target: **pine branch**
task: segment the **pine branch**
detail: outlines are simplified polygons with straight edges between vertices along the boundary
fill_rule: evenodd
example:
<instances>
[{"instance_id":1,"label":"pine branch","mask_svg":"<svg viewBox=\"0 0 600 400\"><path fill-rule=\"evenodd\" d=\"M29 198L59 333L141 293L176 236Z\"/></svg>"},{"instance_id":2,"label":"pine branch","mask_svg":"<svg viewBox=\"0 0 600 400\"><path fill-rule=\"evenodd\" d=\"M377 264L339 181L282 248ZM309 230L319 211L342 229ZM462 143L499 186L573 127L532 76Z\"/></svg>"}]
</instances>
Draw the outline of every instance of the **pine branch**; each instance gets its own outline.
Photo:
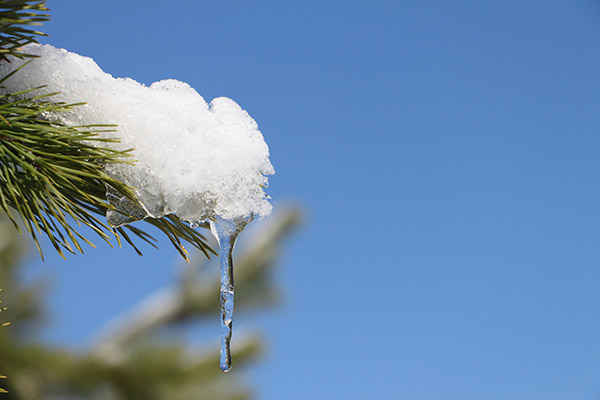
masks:
<instances>
[{"instance_id":1,"label":"pine branch","mask_svg":"<svg viewBox=\"0 0 600 400\"><path fill-rule=\"evenodd\" d=\"M134 189L110 177L104 170L105 165L113 163L132 163L131 150L123 151L110 150L105 145L117 140L101 137L102 133L115 131L116 125L104 125L74 127L66 126L49 117L58 113L72 110L77 104L69 105L52 102L52 94L35 96L35 88L23 88L23 91L0 96L0 211L6 213L17 229L22 230L14 214L19 216L42 256L41 236L46 236L55 250L64 257L65 252L83 252L83 242L94 247L81 230L82 225L111 245L110 239L114 237L119 245L124 241L142 255L130 235L155 247L155 239L142 229L128 225L115 228L104 222L106 213L117 210L107 199L107 189L136 204ZM44 1L18 0L0 0L0 62L9 62L8 56L23 57L35 57L21 52L21 47L36 40L36 36L45 34L29 28L49 19L49 15L40 13L47 10ZM146 218L146 222L162 231L186 261L188 256L182 242L187 242L199 249L207 256L214 251L207 245L204 237L173 215L160 218ZM17 69L1 79L0 84L19 70Z\"/></svg>"}]
</instances>

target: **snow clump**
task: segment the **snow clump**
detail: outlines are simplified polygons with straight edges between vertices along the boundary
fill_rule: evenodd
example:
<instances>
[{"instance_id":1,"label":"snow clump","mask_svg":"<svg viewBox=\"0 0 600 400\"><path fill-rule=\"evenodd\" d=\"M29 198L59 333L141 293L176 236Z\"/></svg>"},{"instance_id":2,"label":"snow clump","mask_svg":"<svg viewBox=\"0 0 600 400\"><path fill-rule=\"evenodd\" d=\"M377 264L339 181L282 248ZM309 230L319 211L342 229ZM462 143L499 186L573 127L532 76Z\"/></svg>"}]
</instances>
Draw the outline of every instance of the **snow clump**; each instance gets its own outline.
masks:
<instances>
[{"instance_id":1,"label":"snow clump","mask_svg":"<svg viewBox=\"0 0 600 400\"><path fill-rule=\"evenodd\" d=\"M146 86L129 78L114 78L100 69L93 59L47 45L32 44L25 47L24 53L40 55L3 83L2 93L10 93L46 85L39 93L61 92L50 99L56 102L77 103L86 101L86 105L75 107L73 111L51 116L68 125L118 124L118 131L110 134L121 139L120 143L110 145L119 150L134 149L135 165L107 165L107 172L113 177L135 188L143 210L108 192L112 204L121 204L121 210L139 220L148 216L157 218L172 213L194 225L214 216L229 220L253 216L267 216L272 208L263 189L268 184L265 175L273 174L274 170L269 160L269 149L256 123L250 115L231 99L223 97L215 98L209 104L188 84L175 80L163 80ZM10 63L0 64L0 76L4 76L23 64L24 60L12 59ZM122 214L116 215L109 216L109 223L115 226L132 221Z\"/></svg>"}]
</instances>

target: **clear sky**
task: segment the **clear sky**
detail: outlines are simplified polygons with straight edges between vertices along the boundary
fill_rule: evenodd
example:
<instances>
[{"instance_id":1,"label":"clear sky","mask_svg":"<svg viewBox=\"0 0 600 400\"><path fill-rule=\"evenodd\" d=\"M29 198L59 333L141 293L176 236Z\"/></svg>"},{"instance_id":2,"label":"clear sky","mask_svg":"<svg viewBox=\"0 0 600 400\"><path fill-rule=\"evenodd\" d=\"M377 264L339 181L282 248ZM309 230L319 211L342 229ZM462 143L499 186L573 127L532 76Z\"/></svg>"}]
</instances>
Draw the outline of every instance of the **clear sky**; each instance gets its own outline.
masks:
<instances>
[{"instance_id":1,"label":"clear sky","mask_svg":"<svg viewBox=\"0 0 600 400\"><path fill-rule=\"evenodd\" d=\"M54 19L43 28L51 37L45 41L94 58L107 73L148 83L169 77L188 82L208 100L218 96L232 97L256 119L268 143L276 172L268 189L276 205L294 199L304 204L307 218L303 230L290 241L278 277L285 294L284 304L255 323L270 339L267 358L249 374L262 400L359 399L383 398L421 400L507 399L516 400L600 399L600 3L590 0L458 1L191 1L161 2L126 0L82 1L48 0ZM168 266L177 255L165 244L145 258L133 257L128 249L92 251L70 263L50 260L59 270L59 290L52 303L65 321L51 331L53 340L81 342L112 314L172 278Z\"/></svg>"}]
</instances>

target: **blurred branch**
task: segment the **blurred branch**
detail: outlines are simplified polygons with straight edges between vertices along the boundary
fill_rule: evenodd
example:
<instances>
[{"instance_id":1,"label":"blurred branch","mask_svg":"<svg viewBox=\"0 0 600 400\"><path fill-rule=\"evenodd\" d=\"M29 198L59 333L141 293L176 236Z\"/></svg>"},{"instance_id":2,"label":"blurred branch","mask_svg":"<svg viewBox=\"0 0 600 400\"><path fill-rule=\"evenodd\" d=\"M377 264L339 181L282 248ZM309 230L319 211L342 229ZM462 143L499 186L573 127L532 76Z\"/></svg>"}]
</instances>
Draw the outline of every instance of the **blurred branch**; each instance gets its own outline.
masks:
<instances>
[{"instance_id":1,"label":"blurred branch","mask_svg":"<svg viewBox=\"0 0 600 400\"><path fill-rule=\"evenodd\" d=\"M6 326L10 324L10 322L0 322L0 327L2 327ZM5 389L1 388L0 389L0 393L7 393L7 391ZM1 306L0 307L0 312L4 311L7 309ZM0 379L3 379L7 377L5 376L0 373ZM0 301L0 305L2 303L1 299ZM2 290L0 287L0 291Z\"/></svg>"},{"instance_id":2,"label":"blurred branch","mask_svg":"<svg viewBox=\"0 0 600 400\"><path fill-rule=\"evenodd\" d=\"M146 298L130 311L123 314L107 326L101 339L92 346L92 354L99 359L111 363L120 363L129 356L131 345L140 338L167 326L189 320L217 310L219 305L219 283L217 279L207 281L203 280L196 274L185 273L186 279L182 279L177 286L160 290ZM251 294L245 286L246 282L256 282L257 278L271 268L276 258L281 242L299 224L300 214L298 208L288 208L279 211L265 221L260 231L255 233L255 240L250 242L243 253L236 257L235 273L237 304L242 304ZM187 265L188 271L199 268L197 262Z\"/></svg>"},{"instance_id":3,"label":"blurred branch","mask_svg":"<svg viewBox=\"0 0 600 400\"><path fill-rule=\"evenodd\" d=\"M0 218L0 281L7 289L2 299L11 304L4 319L14 322L10 328L0 330L0 370L9 377L1 386L7 390L6 400L39 399L65 399L76 400L91 399L114 400L136 399L153 400L235 400L248 399L251 394L246 385L236 375L222 374L218 366L219 349L216 339L209 344L201 342L190 345L183 339L178 340L164 334L182 322L200 322L203 316L212 315L211 321L218 321L219 297L218 268L208 268L204 258L200 253L192 264L187 265L174 287L157 291L108 326L103 335L83 351L41 343L18 329L39 322L44 313L44 298L39 294L44 292L31 285L23 285L18 268L22 260L17 256L21 240L11 240L17 236L6 218ZM236 258L237 296L236 315L250 304L262 307L274 291L271 275L279 246L299 223L299 210L291 207L282 209L247 233L248 237ZM256 359L263 347L264 339L258 334L237 334L232 344L232 352L237 367L247 365ZM28 309L27 313L15 314L22 306ZM217 334L217 326L210 324Z\"/></svg>"}]
</instances>

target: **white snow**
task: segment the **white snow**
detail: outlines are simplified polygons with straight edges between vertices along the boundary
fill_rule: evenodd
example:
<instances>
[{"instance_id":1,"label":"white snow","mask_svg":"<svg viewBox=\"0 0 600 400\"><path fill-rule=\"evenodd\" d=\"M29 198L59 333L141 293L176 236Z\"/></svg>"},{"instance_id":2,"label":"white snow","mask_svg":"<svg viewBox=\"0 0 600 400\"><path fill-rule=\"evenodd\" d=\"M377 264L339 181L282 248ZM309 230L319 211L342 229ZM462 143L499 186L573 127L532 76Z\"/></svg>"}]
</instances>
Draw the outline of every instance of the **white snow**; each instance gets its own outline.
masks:
<instances>
[{"instance_id":1,"label":"white snow","mask_svg":"<svg viewBox=\"0 0 600 400\"><path fill-rule=\"evenodd\" d=\"M257 125L250 115L231 99L223 97L215 98L208 104L189 84L171 79L156 82L148 87L128 78L114 78L100 69L93 59L47 45L28 45L24 52L40 56L6 81L0 91L7 93L48 85L38 93L62 92L52 98L53 101L70 103L87 102L84 106L77 107L71 112L52 116L69 125L118 124L118 132L111 135L121 138L121 143L113 146L119 149L134 148L135 166L110 166L107 170L110 175L136 188L138 196L148 216L159 217L172 213L193 224L217 215L228 220L254 215L260 217L268 215L272 208L263 189L269 180L264 176L274 173L269 157L269 150ZM12 59L10 63L0 64L0 76L4 76L22 64L22 60Z\"/></svg>"}]
</instances>

